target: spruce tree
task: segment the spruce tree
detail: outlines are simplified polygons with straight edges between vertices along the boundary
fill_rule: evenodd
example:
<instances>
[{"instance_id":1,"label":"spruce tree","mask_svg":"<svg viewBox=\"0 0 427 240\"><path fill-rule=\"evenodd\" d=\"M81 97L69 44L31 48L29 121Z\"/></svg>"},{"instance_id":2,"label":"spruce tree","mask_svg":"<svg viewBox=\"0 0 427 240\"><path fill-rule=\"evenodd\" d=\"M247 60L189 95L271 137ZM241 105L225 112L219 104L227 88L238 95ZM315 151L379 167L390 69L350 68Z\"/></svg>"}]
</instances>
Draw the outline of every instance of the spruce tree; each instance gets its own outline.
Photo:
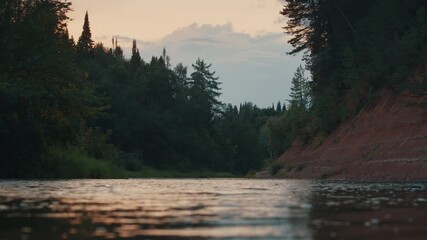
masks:
<instances>
[{"instance_id":1,"label":"spruce tree","mask_svg":"<svg viewBox=\"0 0 427 240\"><path fill-rule=\"evenodd\" d=\"M88 12L86 12L82 33L78 41L77 46L77 52L79 56L84 57L91 57L93 56L93 52L94 42L92 39L88 14Z\"/></svg>"}]
</instances>

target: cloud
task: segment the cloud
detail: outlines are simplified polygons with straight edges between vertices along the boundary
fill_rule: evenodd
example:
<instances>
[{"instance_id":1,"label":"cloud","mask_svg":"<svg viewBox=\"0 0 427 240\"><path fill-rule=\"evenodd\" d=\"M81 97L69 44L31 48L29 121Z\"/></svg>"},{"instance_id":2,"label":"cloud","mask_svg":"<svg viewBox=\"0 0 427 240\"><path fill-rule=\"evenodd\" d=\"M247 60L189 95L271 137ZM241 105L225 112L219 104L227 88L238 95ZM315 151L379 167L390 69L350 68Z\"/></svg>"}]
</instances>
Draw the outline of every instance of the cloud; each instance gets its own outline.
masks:
<instances>
[{"instance_id":1,"label":"cloud","mask_svg":"<svg viewBox=\"0 0 427 240\"><path fill-rule=\"evenodd\" d=\"M164 46L174 65L180 62L189 67L199 58L203 59L207 62L212 64L212 68L220 79L223 94L220 99L224 102L237 105L242 102L249 101L263 107L270 106L274 102L287 100L289 95L291 79L295 70L301 62L301 56L290 56L285 54L292 49L287 43L286 36L281 33L267 33L255 36L235 31L231 23L220 25L203 25L193 24L178 29L156 42L149 42L138 40L138 46L144 60L150 60L152 55L159 56ZM118 44L125 48L125 52L129 57L132 38L120 36Z\"/></svg>"},{"instance_id":2,"label":"cloud","mask_svg":"<svg viewBox=\"0 0 427 240\"><path fill-rule=\"evenodd\" d=\"M118 45L122 46L122 47L126 48L133 45L131 45L134 39L130 37L126 36L117 35L113 36L109 36L103 35L102 36L98 36L96 39L100 40L102 42L107 43L111 43L113 37L118 39ZM156 43L151 41L146 41L139 39L135 39L137 41L137 45L142 46L154 45Z\"/></svg>"},{"instance_id":3,"label":"cloud","mask_svg":"<svg viewBox=\"0 0 427 240\"><path fill-rule=\"evenodd\" d=\"M210 38L203 37L205 38L201 37L196 38L198 37L194 38L188 39L189 42L197 43L204 44L202 43L213 44L220 44L221 42L222 41L218 41Z\"/></svg>"}]
</instances>

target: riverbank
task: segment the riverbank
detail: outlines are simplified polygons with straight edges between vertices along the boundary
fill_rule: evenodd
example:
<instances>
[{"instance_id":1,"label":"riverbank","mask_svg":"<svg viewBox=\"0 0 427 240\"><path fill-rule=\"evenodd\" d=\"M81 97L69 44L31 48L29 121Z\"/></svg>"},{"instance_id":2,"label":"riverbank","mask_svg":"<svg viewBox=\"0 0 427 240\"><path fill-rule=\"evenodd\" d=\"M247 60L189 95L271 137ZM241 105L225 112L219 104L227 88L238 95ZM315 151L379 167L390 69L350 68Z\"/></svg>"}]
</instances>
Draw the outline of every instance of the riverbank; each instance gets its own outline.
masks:
<instances>
[{"instance_id":1,"label":"riverbank","mask_svg":"<svg viewBox=\"0 0 427 240\"><path fill-rule=\"evenodd\" d=\"M257 178L291 178L314 179L344 179L367 180L427 180L427 94L397 94L390 90L384 90L372 105L364 109L355 117L347 120L319 145L313 144L304 145L297 141L281 156L274 163L279 166L274 176L270 175L271 170L257 173Z\"/></svg>"}]
</instances>

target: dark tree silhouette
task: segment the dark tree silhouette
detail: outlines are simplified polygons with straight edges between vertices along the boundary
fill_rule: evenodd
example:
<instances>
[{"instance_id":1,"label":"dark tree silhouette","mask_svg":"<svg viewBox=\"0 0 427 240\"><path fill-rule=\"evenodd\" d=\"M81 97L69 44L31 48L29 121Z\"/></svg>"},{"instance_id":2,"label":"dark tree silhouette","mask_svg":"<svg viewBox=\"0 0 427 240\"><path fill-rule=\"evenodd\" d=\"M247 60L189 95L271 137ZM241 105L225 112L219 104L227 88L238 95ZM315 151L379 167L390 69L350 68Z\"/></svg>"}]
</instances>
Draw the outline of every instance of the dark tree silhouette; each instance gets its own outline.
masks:
<instances>
[{"instance_id":1,"label":"dark tree silhouette","mask_svg":"<svg viewBox=\"0 0 427 240\"><path fill-rule=\"evenodd\" d=\"M91 57L93 56L93 52L94 42L92 39L92 35L91 33L88 12L86 12L85 17L82 34L81 35L77 43L77 52L79 56L84 57Z\"/></svg>"},{"instance_id":2,"label":"dark tree silhouette","mask_svg":"<svg viewBox=\"0 0 427 240\"><path fill-rule=\"evenodd\" d=\"M139 50L137 47L137 44L135 38L133 41L132 52L132 54L130 62L131 66L131 71L134 73L138 71L141 65L141 60L142 60L140 55Z\"/></svg>"}]
</instances>

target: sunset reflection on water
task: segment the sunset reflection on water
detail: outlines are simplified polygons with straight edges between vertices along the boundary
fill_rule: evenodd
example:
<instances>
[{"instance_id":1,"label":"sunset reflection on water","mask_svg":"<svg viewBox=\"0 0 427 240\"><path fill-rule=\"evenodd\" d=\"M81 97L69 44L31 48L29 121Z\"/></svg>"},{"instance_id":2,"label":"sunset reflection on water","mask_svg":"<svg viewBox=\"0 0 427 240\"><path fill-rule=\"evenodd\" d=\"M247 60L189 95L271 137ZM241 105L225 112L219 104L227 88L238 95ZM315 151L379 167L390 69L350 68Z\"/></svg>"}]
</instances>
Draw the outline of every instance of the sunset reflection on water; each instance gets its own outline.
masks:
<instances>
[{"instance_id":1,"label":"sunset reflection on water","mask_svg":"<svg viewBox=\"0 0 427 240\"><path fill-rule=\"evenodd\" d=\"M248 180L225 179L221 180L84 180L62 181L0 181L0 240L7 239L209 239L327 239L342 236L363 236L368 238L375 236L402 237L402 234L409 234L415 239L427 235L427 231L423 226L427 226L427 195L426 184L420 183L406 184L368 184L323 182L284 180Z\"/></svg>"}]
</instances>

